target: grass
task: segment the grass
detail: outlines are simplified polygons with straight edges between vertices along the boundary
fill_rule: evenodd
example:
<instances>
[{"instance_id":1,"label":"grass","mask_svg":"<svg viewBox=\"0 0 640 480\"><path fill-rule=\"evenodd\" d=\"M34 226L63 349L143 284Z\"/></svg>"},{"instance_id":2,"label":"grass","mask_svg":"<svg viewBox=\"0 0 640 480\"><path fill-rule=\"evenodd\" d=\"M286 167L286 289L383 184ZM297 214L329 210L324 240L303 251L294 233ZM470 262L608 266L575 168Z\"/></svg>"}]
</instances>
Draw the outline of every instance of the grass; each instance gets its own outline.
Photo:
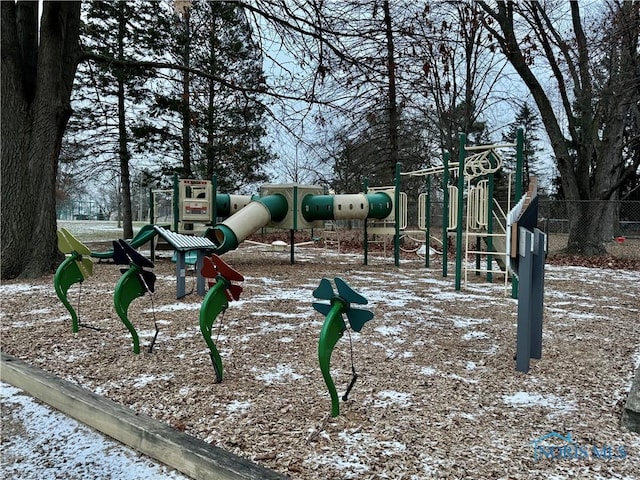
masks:
<instances>
[{"instance_id":1,"label":"grass","mask_svg":"<svg viewBox=\"0 0 640 480\"><path fill-rule=\"evenodd\" d=\"M58 228L65 228L82 242L105 242L122 238L123 233L122 226L118 227L118 221L64 220L57 220ZM134 235L148 222L133 222Z\"/></svg>"}]
</instances>

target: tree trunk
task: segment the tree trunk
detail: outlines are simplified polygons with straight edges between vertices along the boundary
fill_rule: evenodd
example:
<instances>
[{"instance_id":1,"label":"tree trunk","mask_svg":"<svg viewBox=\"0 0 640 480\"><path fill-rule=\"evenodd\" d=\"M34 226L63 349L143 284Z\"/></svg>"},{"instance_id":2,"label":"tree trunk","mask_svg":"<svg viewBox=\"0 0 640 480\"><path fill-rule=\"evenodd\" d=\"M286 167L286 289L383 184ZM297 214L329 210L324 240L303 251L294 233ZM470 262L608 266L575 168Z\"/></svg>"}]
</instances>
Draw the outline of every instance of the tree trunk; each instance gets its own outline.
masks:
<instances>
[{"instance_id":1,"label":"tree trunk","mask_svg":"<svg viewBox=\"0 0 640 480\"><path fill-rule=\"evenodd\" d=\"M214 113L215 97L215 82L211 77L208 81L208 92L206 116L207 124L206 164L205 179L212 179L215 171L216 143L215 112ZM217 37L218 33L215 20L210 23L209 40L209 72L214 75L217 57L216 46Z\"/></svg>"},{"instance_id":2,"label":"tree trunk","mask_svg":"<svg viewBox=\"0 0 640 480\"><path fill-rule=\"evenodd\" d=\"M605 244L613 237L613 222L615 218L616 210L616 202L598 201L567 201L567 210L569 221L569 233L567 245L567 252L586 256L599 255L605 250Z\"/></svg>"},{"instance_id":3,"label":"tree trunk","mask_svg":"<svg viewBox=\"0 0 640 480\"><path fill-rule=\"evenodd\" d=\"M2 201L1 230L1 278L6 279L20 277L36 277L53 272L62 257L57 248L56 223L56 179L58 158L64 131L71 113L70 96L79 54L80 2L44 2L38 42L38 2L1 2L2 31L1 36L2 62L1 91Z\"/></svg>"},{"instance_id":4,"label":"tree trunk","mask_svg":"<svg viewBox=\"0 0 640 480\"><path fill-rule=\"evenodd\" d=\"M183 91L182 96L182 141L183 157L182 161L183 165L183 175L188 178L192 177L190 138L191 121L190 98L190 74L186 71L182 72L183 77L182 82ZM189 8L184 8L183 13L185 33L185 44L183 54L183 65L186 67L191 67L191 57L190 53L191 45L190 12Z\"/></svg>"},{"instance_id":5,"label":"tree trunk","mask_svg":"<svg viewBox=\"0 0 640 480\"><path fill-rule=\"evenodd\" d=\"M390 180L395 177L395 170L399 157L398 129L399 117L397 107L396 76L396 71L392 22L388 0L383 1L385 29L385 33L387 48L388 89L389 141L389 164L388 171Z\"/></svg>"},{"instance_id":6,"label":"tree trunk","mask_svg":"<svg viewBox=\"0 0 640 480\"><path fill-rule=\"evenodd\" d=\"M133 237L132 199L131 199L130 156L128 149L128 138L126 124L125 95L125 74L124 67L119 67L116 72L118 87L118 129L119 151L119 158L121 181L122 217L123 239L129 239ZM125 15L125 6L124 2L119 2L118 15L118 55L119 59L124 59L124 41L126 30L126 25L127 19Z\"/></svg>"},{"instance_id":7,"label":"tree trunk","mask_svg":"<svg viewBox=\"0 0 640 480\"><path fill-rule=\"evenodd\" d=\"M206 179L211 179L213 176L215 171L216 143L216 138L214 124L214 100L215 84L213 80L209 80L208 84L209 86L208 98L207 121L206 169L205 176Z\"/></svg>"}]
</instances>

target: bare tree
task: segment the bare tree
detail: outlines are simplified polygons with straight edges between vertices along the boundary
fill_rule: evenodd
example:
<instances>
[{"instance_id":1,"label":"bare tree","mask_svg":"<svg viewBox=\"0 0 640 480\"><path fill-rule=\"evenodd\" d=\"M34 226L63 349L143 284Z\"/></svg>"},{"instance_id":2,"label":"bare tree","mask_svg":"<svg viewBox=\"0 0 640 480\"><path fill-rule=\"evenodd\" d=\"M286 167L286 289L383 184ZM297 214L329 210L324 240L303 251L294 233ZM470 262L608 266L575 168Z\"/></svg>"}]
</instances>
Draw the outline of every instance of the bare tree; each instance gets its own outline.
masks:
<instances>
[{"instance_id":1,"label":"bare tree","mask_svg":"<svg viewBox=\"0 0 640 480\"><path fill-rule=\"evenodd\" d=\"M404 10L401 6L385 0L381 2L351 0L340 2L318 0L312 1L267 0L259 2L251 2L247 8L266 22L281 36L283 44L302 70L307 71L306 96L314 106L312 118L323 131L334 131L338 137L345 131L357 132L359 128L353 126L367 116L383 122L384 128L376 130L378 135L383 134L386 139L376 144L384 148L370 157L367 168L390 180L394 176L399 147L398 137L401 96L398 87L397 77L399 68L396 57L396 47L394 43ZM312 141L310 151L317 150L318 142Z\"/></svg>"},{"instance_id":2,"label":"bare tree","mask_svg":"<svg viewBox=\"0 0 640 480\"><path fill-rule=\"evenodd\" d=\"M428 4L416 17L412 37L414 41L411 50L415 70L411 79L412 91L420 100L416 102L416 108L437 127L440 136L441 148L456 158L458 149L458 133L463 132L469 137L474 134L479 135L486 129L487 111L498 101L502 102L506 96L498 87L499 81L504 81L503 71L506 63L502 56L488 48L491 42L487 38L487 32L482 22L483 12L475 2L439 2Z\"/></svg>"},{"instance_id":3,"label":"bare tree","mask_svg":"<svg viewBox=\"0 0 640 480\"><path fill-rule=\"evenodd\" d=\"M587 24L579 2L510 2L500 1L495 4L478 2L487 14L485 25L534 98L551 143L561 177L562 189L568 202L570 225L567 251L586 255L606 253L605 244L612 236L615 210L604 201L617 198L619 188L639 165L625 165L622 155L624 124L629 112L640 100L640 65L639 61L640 3L628 1L608 1L591 26ZM560 95L560 105L554 105L550 93L553 89ZM544 80L550 73L555 84L552 88Z\"/></svg>"}]
</instances>

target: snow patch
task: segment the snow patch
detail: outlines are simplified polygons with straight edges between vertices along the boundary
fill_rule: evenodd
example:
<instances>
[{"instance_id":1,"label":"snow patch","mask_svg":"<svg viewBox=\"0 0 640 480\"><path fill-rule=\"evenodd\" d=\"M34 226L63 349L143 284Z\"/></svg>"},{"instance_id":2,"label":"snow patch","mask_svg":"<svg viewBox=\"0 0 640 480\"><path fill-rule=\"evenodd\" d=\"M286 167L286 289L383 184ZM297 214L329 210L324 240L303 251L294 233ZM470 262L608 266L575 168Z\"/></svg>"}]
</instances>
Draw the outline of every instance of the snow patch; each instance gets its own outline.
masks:
<instances>
[{"instance_id":1,"label":"snow patch","mask_svg":"<svg viewBox=\"0 0 640 480\"><path fill-rule=\"evenodd\" d=\"M292 380L297 380L303 378L302 376L294 372L294 371L289 365L279 364L275 367L267 370L268 371L260 370L254 367L250 370L253 372L263 372L257 375L256 374L256 379L264 381L267 384L280 383Z\"/></svg>"},{"instance_id":2,"label":"snow patch","mask_svg":"<svg viewBox=\"0 0 640 480\"><path fill-rule=\"evenodd\" d=\"M391 406L397 406L402 408L406 408L412 405L411 398L412 393L407 393L390 390L386 390L377 393L375 396L379 398L374 402L374 407L383 408Z\"/></svg>"}]
</instances>

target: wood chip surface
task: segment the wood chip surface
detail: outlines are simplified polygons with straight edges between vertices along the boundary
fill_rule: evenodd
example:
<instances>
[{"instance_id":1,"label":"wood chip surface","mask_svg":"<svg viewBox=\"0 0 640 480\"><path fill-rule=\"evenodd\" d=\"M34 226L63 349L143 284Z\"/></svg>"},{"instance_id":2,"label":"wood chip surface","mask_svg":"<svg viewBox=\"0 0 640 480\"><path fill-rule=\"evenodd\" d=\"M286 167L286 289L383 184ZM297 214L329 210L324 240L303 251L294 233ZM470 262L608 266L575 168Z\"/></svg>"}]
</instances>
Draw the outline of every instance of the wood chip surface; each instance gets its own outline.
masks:
<instances>
[{"instance_id":1,"label":"wood chip surface","mask_svg":"<svg viewBox=\"0 0 640 480\"><path fill-rule=\"evenodd\" d=\"M418 259L405 259L397 269L392 259L376 256L364 267L361 256L312 247L296 249L296 264L291 266L289 254L253 244L224 255L226 262L245 276L243 294L215 321L213 337L223 359L224 380L218 384L198 322L201 299L194 293L176 301L175 264L168 259L156 260L156 293L134 300L128 313L140 336L142 353L133 354L131 337L113 308L113 293L121 267L108 263L95 264L93 277L69 290L69 299L86 327L73 335L69 314L54 293L52 276L30 283L15 281L2 284L1 350L185 432L296 479L555 478L636 478L640 469L640 436L621 429L620 418L636 365L640 363L640 271L553 265L546 266L543 349L543 359L533 360L528 375L515 371L517 301L506 295L501 275L492 283L473 275L460 292L455 291L453 263L443 279L440 260L434 258L430 270ZM324 318L312 308L312 293L324 276L332 280L338 275L369 301L367 307L376 314L359 333L346 332L336 345L331 362L333 377L341 397L351 378L352 360L359 377L347 401L340 402L340 416L330 417L331 402L318 365L318 339ZM154 321L161 330L151 354L147 348L154 334ZM543 435L571 433L572 443ZM195 281L190 271L186 290L195 290ZM569 455L583 446L587 456ZM608 459L593 454L597 452L612 451Z\"/></svg>"}]
</instances>

